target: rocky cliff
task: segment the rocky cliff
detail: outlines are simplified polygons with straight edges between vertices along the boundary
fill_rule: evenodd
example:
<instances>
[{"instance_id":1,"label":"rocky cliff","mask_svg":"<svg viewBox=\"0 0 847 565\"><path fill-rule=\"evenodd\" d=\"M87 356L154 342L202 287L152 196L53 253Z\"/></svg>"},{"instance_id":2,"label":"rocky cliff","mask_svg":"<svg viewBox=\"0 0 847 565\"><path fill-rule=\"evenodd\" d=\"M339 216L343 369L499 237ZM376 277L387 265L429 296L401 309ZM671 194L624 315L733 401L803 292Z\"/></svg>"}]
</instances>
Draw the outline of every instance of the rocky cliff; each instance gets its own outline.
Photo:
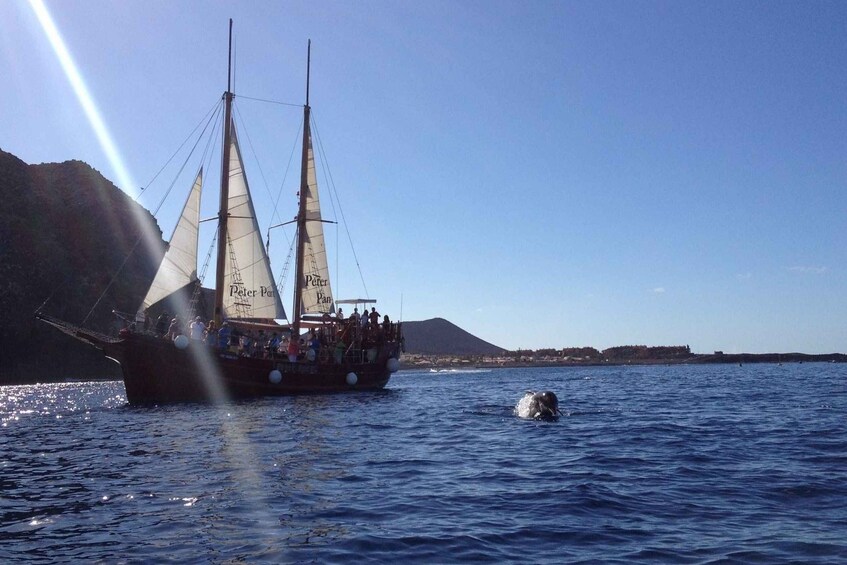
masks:
<instances>
[{"instance_id":1,"label":"rocky cliff","mask_svg":"<svg viewBox=\"0 0 847 565\"><path fill-rule=\"evenodd\" d=\"M54 380L59 376L118 375L117 366L92 349L36 321L32 315L42 304L46 313L77 323L89 316L87 326L109 334L113 329L112 309L133 312L151 280L164 249L159 228L151 214L133 201L97 171L81 161L28 165L13 155L0 150L0 320L0 383ZM147 223L160 237L152 257L144 245L137 245L141 231L138 221Z\"/></svg>"}]
</instances>

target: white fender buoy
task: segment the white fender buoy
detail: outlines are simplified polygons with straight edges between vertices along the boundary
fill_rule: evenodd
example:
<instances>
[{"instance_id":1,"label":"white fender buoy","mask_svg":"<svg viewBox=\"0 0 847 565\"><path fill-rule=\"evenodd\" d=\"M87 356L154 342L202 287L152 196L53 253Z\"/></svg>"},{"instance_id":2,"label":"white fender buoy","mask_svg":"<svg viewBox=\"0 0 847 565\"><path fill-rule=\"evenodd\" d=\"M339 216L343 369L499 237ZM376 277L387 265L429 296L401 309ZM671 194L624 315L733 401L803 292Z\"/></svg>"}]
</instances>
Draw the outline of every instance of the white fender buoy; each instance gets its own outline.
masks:
<instances>
[{"instance_id":1,"label":"white fender buoy","mask_svg":"<svg viewBox=\"0 0 847 565\"><path fill-rule=\"evenodd\" d=\"M351 372L346 375L346 380L347 384L352 386L356 384L358 380L358 378L356 374L352 372Z\"/></svg>"},{"instance_id":2,"label":"white fender buoy","mask_svg":"<svg viewBox=\"0 0 847 565\"><path fill-rule=\"evenodd\" d=\"M396 358L392 357L387 360L386 365L387 370L391 373L394 373L398 371L400 367L400 361Z\"/></svg>"},{"instance_id":3,"label":"white fender buoy","mask_svg":"<svg viewBox=\"0 0 847 565\"><path fill-rule=\"evenodd\" d=\"M187 336L181 334L174 337L174 344L177 348L182 350L186 349L189 344L189 340Z\"/></svg>"},{"instance_id":4,"label":"white fender buoy","mask_svg":"<svg viewBox=\"0 0 847 565\"><path fill-rule=\"evenodd\" d=\"M278 384L280 383L282 379L282 375L280 371L276 369L273 369L269 374L269 378L270 382L274 384Z\"/></svg>"}]
</instances>

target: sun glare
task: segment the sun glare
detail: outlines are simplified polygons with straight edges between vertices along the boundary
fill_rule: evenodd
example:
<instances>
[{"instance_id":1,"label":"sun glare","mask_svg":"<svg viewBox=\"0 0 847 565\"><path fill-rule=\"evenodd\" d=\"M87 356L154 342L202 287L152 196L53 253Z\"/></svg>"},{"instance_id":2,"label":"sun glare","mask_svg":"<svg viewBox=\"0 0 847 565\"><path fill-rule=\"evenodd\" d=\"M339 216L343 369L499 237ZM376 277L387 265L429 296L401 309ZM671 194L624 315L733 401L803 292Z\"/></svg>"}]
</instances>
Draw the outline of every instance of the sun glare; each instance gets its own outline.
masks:
<instances>
[{"instance_id":1,"label":"sun glare","mask_svg":"<svg viewBox=\"0 0 847 565\"><path fill-rule=\"evenodd\" d=\"M120 185L133 199L138 196L135 184L125 166L91 95L73 59L42 0L28 0L38 20L60 63L65 74L97 137L100 144L117 176Z\"/></svg>"},{"instance_id":2,"label":"sun glare","mask_svg":"<svg viewBox=\"0 0 847 565\"><path fill-rule=\"evenodd\" d=\"M77 67L71 55L42 0L28 0L60 63L62 68L78 99L122 187L134 199L138 196L134 189L135 185L122 161L117 148ZM196 355L195 362L204 368L201 373L208 376L208 386L210 395L216 402L223 403L227 401L227 395L220 383L220 379L217 369L208 357L208 353ZM153 233L149 223L136 217L137 224L141 228L150 256L156 256L158 236ZM139 210L132 208L136 214L140 214ZM183 309L187 310L187 303Z\"/></svg>"}]
</instances>

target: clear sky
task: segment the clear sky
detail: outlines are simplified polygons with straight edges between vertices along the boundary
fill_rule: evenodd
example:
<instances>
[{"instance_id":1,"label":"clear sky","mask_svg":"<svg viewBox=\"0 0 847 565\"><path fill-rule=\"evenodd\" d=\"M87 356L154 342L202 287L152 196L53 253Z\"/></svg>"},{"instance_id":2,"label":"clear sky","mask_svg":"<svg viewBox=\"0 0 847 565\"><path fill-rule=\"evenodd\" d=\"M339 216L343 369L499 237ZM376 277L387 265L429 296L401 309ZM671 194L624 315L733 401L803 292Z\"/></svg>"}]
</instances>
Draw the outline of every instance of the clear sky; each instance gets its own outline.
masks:
<instances>
[{"instance_id":1,"label":"clear sky","mask_svg":"<svg viewBox=\"0 0 847 565\"><path fill-rule=\"evenodd\" d=\"M847 2L426 1L49 1L45 3L97 110L84 109L29 1L0 1L0 147L31 163L84 160L133 196L154 176L226 89L227 18L235 19L237 106L258 159L246 166L264 227L271 221L272 200L282 184L279 218L293 218L297 171L285 176L301 110L246 101L246 96L303 104L306 42L312 38L311 107L368 290L386 314L405 321L444 317L485 340L506 348L689 344L695 352L847 352ZM364 295L358 273L339 257L336 297ZM169 199L159 224L169 238L184 196ZM346 231L327 231L330 248L347 256ZM285 260L285 238L271 245L277 274ZM139 202L155 209L165 190L149 188ZM203 212L213 216L216 206L210 197ZM94 113L104 124L98 136Z\"/></svg>"}]
</instances>

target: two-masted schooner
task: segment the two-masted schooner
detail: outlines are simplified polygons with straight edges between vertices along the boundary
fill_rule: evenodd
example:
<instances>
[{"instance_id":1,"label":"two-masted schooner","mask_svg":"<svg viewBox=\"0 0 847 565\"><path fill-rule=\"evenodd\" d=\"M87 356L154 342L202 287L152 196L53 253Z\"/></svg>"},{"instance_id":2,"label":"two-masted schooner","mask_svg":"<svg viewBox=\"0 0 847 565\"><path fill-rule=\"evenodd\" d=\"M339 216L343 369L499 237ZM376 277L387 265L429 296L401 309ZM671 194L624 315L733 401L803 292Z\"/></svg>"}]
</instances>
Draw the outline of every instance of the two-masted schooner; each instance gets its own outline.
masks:
<instances>
[{"instance_id":1,"label":"two-masted schooner","mask_svg":"<svg viewBox=\"0 0 847 565\"><path fill-rule=\"evenodd\" d=\"M382 389L398 368L402 339L401 324L388 321L367 324L335 315L335 305L349 301L333 299L326 256L310 124L308 60L304 113L299 208L296 218L296 267L292 320L284 327L275 321L287 319L262 240L244 169L232 112L231 53L227 89L224 95L224 124L218 224L214 321L217 328L265 327L287 333L292 343L307 341L305 348L290 355L270 349L259 355L245 355L226 340L193 340L181 335L167 337L139 326L124 328L116 338L38 313L38 318L95 347L120 364L129 404L145 404L188 401L213 401L264 396ZM144 311L182 289L200 284L197 275L197 254L202 168L192 187L167 251L140 309ZM230 47L232 42L232 24L230 20ZM374 302L359 299L350 302Z\"/></svg>"}]
</instances>

